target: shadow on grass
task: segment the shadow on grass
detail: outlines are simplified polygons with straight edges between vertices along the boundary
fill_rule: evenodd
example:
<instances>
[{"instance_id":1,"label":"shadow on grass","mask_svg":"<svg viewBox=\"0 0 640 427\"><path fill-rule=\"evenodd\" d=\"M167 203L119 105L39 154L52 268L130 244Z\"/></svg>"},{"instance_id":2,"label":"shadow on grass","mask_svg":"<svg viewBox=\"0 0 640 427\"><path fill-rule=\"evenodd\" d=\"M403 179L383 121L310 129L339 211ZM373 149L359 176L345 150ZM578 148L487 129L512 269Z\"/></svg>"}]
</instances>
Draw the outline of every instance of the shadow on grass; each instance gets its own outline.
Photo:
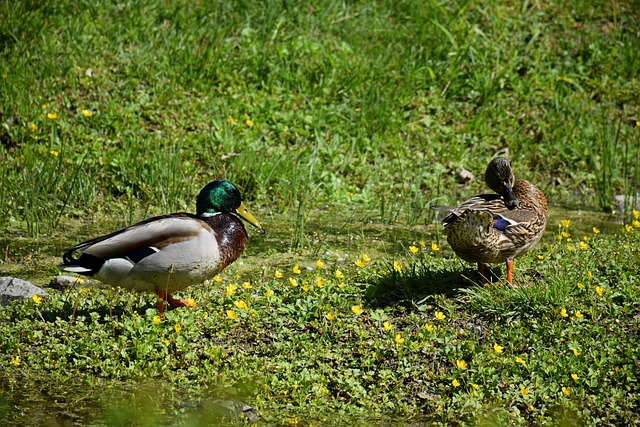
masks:
<instances>
[{"instance_id":1,"label":"shadow on grass","mask_svg":"<svg viewBox=\"0 0 640 427\"><path fill-rule=\"evenodd\" d=\"M42 319L48 322L53 322L59 319L66 321L70 321L75 318L83 317L94 321L98 323L107 323L109 319L118 319L122 317L129 317L134 313L142 317L145 316L148 309L156 307L155 303L150 303L145 297L132 298L129 294L134 292L126 291L106 290L107 295L99 296L95 294L89 295L84 295L78 292L75 296L68 293L63 297L64 301L62 305L55 307L49 306L41 311Z\"/></svg>"},{"instance_id":2,"label":"shadow on grass","mask_svg":"<svg viewBox=\"0 0 640 427\"><path fill-rule=\"evenodd\" d=\"M481 282L477 270L468 268L461 270L458 265L442 268L435 268L424 265L414 265L410 270L398 272L392 270L385 274L379 276L371 281L365 297L369 305L374 308L398 305L408 306L418 304L432 296L439 295L450 297L460 294L461 290L477 286Z\"/></svg>"}]
</instances>

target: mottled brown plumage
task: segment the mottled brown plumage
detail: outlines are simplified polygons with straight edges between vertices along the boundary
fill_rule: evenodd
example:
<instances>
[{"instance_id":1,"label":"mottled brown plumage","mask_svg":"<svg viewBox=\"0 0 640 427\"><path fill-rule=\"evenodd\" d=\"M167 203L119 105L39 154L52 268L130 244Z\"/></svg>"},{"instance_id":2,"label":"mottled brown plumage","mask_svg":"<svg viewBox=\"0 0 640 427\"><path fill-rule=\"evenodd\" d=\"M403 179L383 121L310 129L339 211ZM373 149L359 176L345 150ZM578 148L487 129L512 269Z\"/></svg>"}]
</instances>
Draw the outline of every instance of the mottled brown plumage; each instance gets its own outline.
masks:
<instances>
[{"instance_id":1,"label":"mottled brown plumage","mask_svg":"<svg viewBox=\"0 0 640 427\"><path fill-rule=\"evenodd\" d=\"M507 263L507 282L512 284L512 273L513 259L530 249L541 239L546 226L548 216L546 199L541 191L528 181L515 179L508 160L503 158L496 158L488 166L485 175L486 184L498 194L486 194L474 196L456 208L448 207L434 207L435 210L449 213L442 222L447 240L456 254L465 261L478 263L478 268L482 275L484 263Z\"/></svg>"}]
</instances>

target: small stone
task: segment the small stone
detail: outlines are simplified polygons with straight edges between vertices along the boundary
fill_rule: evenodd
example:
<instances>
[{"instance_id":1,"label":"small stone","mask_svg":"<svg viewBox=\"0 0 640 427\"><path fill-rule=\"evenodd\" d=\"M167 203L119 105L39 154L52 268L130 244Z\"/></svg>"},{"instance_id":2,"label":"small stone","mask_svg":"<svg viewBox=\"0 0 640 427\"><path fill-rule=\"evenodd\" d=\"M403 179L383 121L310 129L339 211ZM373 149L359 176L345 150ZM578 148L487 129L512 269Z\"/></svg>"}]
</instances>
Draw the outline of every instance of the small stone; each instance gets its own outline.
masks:
<instances>
[{"instance_id":1,"label":"small stone","mask_svg":"<svg viewBox=\"0 0 640 427\"><path fill-rule=\"evenodd\" d=\"M5 306L16 300L28 299L36 295L47 295L47 292L41 288L27 281L17 278L7 276L3 277L0 277L0 306Z\"/></svg>"},{"instance_id":2,"label":"small stone","mask_svg":"<svg viewBox=\"0 0 640 427\"><path fill-rule=\"evenodd\" d=\"M613 196L613 210L618 213L629 212L633 209L640 210L640 195L636 194L636 196L617 195Z\"/></svg>"},{"instance_id":3,"label":"small stone","mask_svg":"<svg viewBox=\"0 0 640 427\"><path fill-rule=\"evenodd\" d=\"M72 287L77 282L77 277L73 276L65 275L60 275L53 277L48 286L53 289L64 290Z\"/></svg>"},{"instance_id":4,"label":"small stone","mask_svg":"<svg viewBox=\"0 0 640 427\"><path fill-rule=\"evenodd\" d=\"M458 173L456 178L459 184L464 184L469 182L473 182L475 179L474 175L469 171L463 168L458 172Z\"/></svg>"}]
</instances>

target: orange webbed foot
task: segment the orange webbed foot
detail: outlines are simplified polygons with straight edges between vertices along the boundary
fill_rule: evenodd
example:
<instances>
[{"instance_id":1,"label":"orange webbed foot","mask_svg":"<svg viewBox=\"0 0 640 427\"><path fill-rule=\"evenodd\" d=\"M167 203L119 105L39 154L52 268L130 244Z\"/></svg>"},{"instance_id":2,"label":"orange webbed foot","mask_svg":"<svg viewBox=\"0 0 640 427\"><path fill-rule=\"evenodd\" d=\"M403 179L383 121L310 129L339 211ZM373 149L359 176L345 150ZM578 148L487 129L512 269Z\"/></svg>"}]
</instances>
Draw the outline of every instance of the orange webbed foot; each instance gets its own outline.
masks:
<instances>
[{"instance_id":1,"label":"orange webbed foot","mask_svg":"<svg viewBox=\"0 0 640 427\"><path fill-rule=\"evenodd\" d=\"M177 299L173 298L170 294L167 293L167 301L170 305L170 306L174 308L181 307L195 307L195 303L191 300L187 299Z\"/></svg>"},{"instance_id":2,"label":"orange webbed foot","mask_svg":"<svg viewBox=\"0 0 640 427\"><path fill-rule=\"evenodd\" d=\"M193 307L196 305L189 299L177 299L173 298L170 294L163 291L157 291L156 293L158 297L157 308L161 316L164 316L164 305L165 299L171 308L184 307Z\"/></svg>"}]
</instances>

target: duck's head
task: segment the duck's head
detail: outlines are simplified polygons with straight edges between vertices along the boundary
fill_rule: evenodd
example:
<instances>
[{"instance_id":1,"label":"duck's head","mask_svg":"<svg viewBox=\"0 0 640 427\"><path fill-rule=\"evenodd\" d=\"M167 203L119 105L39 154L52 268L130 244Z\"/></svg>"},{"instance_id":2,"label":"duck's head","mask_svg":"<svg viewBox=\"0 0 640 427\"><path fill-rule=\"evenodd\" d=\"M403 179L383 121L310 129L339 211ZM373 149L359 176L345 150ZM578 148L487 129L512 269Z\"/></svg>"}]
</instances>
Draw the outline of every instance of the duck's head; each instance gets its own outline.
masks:
<instances>
[{"instance_id":1,"label":"duck's head","mask_svg":"<svg viewBox=\"0 0 640 427\"><path fill-rule=\"evenodd\" d=\"M247 210L242 201L242 195L236 186L227 180L214 180L205 186L200 192L196 201L196 205L197 215L209 214L213 214L221 212L236 214L257 228L262 231L261 225L251 213Z\"/></svg>"},{"instance_id":2,"label":"duck's head","mask_svg":"<svg viewBox=\"0 0 640 427\"><path fill-rule=\"evenodd\" d=\"M511 166L508 160L501 157L499 157L492 160L487 167L485 174L485 180L488 186L495 192L503 197L507 208L514 209L517 205L517 200L513 192L513 186L515 182L515 177L512 171Z\"/></svg>"}]
</instances>

